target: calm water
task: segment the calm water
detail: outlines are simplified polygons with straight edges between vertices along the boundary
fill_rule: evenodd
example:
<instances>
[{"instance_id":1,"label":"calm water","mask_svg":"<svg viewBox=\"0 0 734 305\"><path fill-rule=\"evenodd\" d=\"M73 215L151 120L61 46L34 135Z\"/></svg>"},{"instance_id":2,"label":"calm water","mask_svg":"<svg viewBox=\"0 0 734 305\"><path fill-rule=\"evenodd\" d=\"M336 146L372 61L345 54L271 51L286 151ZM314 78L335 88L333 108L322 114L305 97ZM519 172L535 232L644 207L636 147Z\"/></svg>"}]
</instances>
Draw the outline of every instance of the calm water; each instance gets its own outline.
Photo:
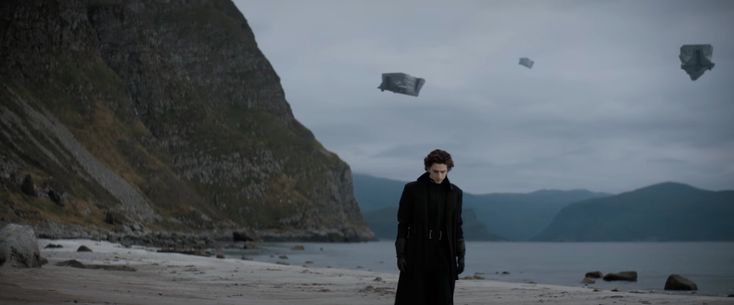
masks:
<instances>
[{"instance_id":1,"label":"calm water","mask_svg":"<svg viewBox=\"0 0 734 305\"><path fill-rule=\"evenodd\" d=\"M677 242L659 243L647 242L591 243L495 242L468 242L466 271L462 276L478 273L488 279L515 282L529 282L575 286L583 286L580 282L586 272L599 270L604 273L626 271L638 271L638 283L598 281L590 286L605 289L617 288L621 290L662 291L667 277L674 272L695 281L699 288L699 294L734 294L734 242ZM253 260L271 262L286 262L293 265L302 265L308 262L310 266L356 269L396 273L393 242L389 241L363 243L339 244L329 243L265 243L255 250L225 250L226 256L238 258L244 256ZM305 250L292 250L294 245L303 245ZM279 258L282 254L288 258Z\"/></svg>"}]
</instances>

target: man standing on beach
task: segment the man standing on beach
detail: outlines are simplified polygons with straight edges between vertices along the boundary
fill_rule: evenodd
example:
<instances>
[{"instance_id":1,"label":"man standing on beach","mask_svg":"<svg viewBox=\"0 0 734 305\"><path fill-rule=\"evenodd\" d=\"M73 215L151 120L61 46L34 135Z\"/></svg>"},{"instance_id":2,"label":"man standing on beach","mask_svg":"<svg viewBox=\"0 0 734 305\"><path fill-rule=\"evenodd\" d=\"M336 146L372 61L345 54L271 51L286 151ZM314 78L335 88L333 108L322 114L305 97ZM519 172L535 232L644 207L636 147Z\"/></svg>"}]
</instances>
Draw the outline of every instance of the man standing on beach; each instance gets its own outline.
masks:
<instances>
[{"instance_id":1,"label":"man standing on beach","mask_svg":"<svg viewBox=\"0 0 734 305\"><path fill-rule=\"evenodd\" d=\"M462 225L462 190L449 182L447 175L454 165L451 155L445 151L437 149L428 154L424 160L425 172L415 181L406 184L399 203L398 218L398 232L396 242L397 263L400 273L395 302L396 305L446 305L453 304L453 297L455 282L464 269L465 246Z\"/></svg>"}]
</instances>

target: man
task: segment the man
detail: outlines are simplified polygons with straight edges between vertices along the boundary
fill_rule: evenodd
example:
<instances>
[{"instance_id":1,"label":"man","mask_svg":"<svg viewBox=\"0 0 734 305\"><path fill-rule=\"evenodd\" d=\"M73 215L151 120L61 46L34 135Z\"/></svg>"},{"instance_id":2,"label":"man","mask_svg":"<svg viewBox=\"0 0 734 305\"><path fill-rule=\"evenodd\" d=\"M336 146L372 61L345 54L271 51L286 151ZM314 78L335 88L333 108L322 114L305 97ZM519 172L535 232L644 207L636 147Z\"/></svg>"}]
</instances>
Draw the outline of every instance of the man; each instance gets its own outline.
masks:
<instances>
[{"instance_id":1,"label":"man","mask_svg":"<svg viewBox=\"0 0 734 305\"><path fill-rule=\"evenodd\" d=\"M398 232L396 242L397 262L400 273L395 302L396 305L428 305L432 304L441 305L453 304L453 297L455 282L464 269L465 246L462 227L462 190L449 182L447 175L454 165L450 153L437 149L428 154L424 160L425 173L416 180L405 185L399 204L398 217Z\"/></svg>"}]
</instances>

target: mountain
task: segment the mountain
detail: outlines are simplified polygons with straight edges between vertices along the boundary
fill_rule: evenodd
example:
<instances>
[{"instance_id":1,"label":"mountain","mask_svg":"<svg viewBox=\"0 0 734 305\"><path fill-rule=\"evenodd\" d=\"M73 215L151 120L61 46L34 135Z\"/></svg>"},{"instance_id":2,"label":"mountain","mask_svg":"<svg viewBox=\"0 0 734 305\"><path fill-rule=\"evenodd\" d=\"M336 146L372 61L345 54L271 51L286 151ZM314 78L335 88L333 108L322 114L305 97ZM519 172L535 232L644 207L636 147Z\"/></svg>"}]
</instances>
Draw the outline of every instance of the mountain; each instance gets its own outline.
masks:
<instances>
[{"instance_id":1,"label":"mountain","mask_svg":"<svg viewBox=\"0 0 734 305\"><path fill-rule=\"evenodd\" d=\"M608 194L579 190L562 191L558 190L540 190L529 193L498 193L475 195L464 191L464 205L465 215L469 210L483 226L481 236L486 240L527 240L542 231L552 220L556 213L569 204L587 199L608 196ZM393 221L398 202L405 182L356 173L353 176L355 194L367 221L378 237L388 236L394 238L392 231ZM472 224L465 219L465 224ZM385 236L385 230L390 233Z\"/></svg>"},{"instance_id":2,"label":"mountain","mask_svg":"<svg viewBox=\"0 0 734 305\"><path fill-rule=\"evenodd\" d=\"M397 207L387 207L381 209L365 211L364 216L374 234L378 239L387 240L394 240L397 232ZM462 215L464 223L463 228L465 239L471 241L484 241L501 240L501 238L489 232L486 227L477 217L475 212L470 209L464 209Z\"/></svg>"},{"instance_id":3,"label":"mountain","mask_svg":"<svg viewBox=\"0 0 734 305\"><path fill-rule=\"evenodd\" d=\"M405 182L356 173L353 174L354 188L355 195L366 220L370 228L375 234L375 236L381 239L395 239L397 224L397 211L400 198ZM483 223L477 217L472 209L464 207L462 215L463 217L465 238L468 240L499 240L499 237L489 232Z\"/></svg>"},{"instance_id":4,"label":"mountain","mask_svg":"<svg viewBox=\"0 0 734 305\"><path fill-rule=\"evenodd\" d=\"M354 194L358 201L361 210L365 213L390 207L396 208L406 182L390 179L372 176L358 173L354 173L352 177L354 188Z\"/></svg>"},{"instance_id":5,"label":"mountain","mask_svg":"<svg viewBox=\"0 0 734 305\"><path fill-rule=\"evenodd\" d=\"M218 232L226 236L236 230L271 239L365 240L373 238L353 197L351 168L317 141L311 132L294 118L276 72L258 47L253 33L242 14L230 0L104 0L9 0L0 5L0 222L30 223L44 236L71 237L93 233L100 238L117 232L147 234L158 232Z\"/></svg>"},{"instance_id":6,"label":"mountain","mask_svg":"<svg viewBox=\"0 0 734 305\"><path fill-rule=\"evenodd\" d=\"M475 210L478 216L486 225L489 230L507 240L527 240L534 236L544 229L561 209L572 203L588 199L609 196L608 194L592 192L585 190L542 190L529 193L497 193L477 195L465 194L465 204Z\"/></svg>"},{"instance_id":7,"label":"mountain","mask_svg":"<svg viewBox=\"0 0 734 305\"><path fill-rule=\"evenodd\" d=\"M562 207L573 202L608 195L601 193L597 193L581 190L568 191L543 190L525 194L510 194L504 193L476 195L464 192L464 215L465 234L476 234L471 237L480 240L524 240L528 239L542 230ZM385 238L394 238L395 222L398 202L405 182L356 173L353 176L355 194L367 222L378 237Z\"/></svg>"},{"instance_id":8,"label":"mountain","mask_svg":"<svg viewBox=\"0 0 734 305\"><path fill-rule=\"evenodd\" d=\"M697 241L734 240L734 196L734 191L709 191L678 183L669 182L650 186L613 196L588 200L572 204L561 210L548 227L534 238L534 240L553 241Z\"/></svg>"}]
</instances>

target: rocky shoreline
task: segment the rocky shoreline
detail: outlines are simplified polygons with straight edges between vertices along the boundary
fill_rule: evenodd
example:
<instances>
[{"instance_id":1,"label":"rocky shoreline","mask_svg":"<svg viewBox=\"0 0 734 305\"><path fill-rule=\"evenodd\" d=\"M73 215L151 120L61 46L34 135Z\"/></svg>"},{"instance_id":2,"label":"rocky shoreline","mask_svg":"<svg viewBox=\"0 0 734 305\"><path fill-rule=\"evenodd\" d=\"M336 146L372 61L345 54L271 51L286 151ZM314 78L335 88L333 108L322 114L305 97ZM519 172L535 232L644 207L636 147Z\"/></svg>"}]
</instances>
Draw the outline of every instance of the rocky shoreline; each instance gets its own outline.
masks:
<instances>
[{"instance_id":1,"label":"rocky shoreline","mask_svg":"<svg viewBox=\"0 0 734 305\"><path fill-rule=\"evenodd\" d=\"M117 243L87 240L38 240L38 246L58 243L61 247L42 250L42 255L48 258L49 263L40 268L20 268L0 269L0 304L67 304L71 303L100 304L120 303L125 304L301 304L307 305L342 304L366 305L392 304L397 282L396 274L343 269L273 264L239 259L206 257L157 252L137 246L129 248ZM487 280L459 280L456 287L455 304L475 305L491 303L502 304L558 304L571 305L594 304L612 305L617 304L703 304L716 305L731 304L731 298L696 295L657 293L639 293L537 284L511 283ZM92 252L78 252L74 250L83 245L89 246Z\"/></svg>"},{"instance_id":2,"label":"rocky shoreline","mask_svg":"<svg viewBox=\"0 0 734 305\"><path fill-rule=\"evenodd\" d=\"M190 250L200 250L224 246L231 248L243 247L243 242L359 242L366 241L357 235L334 230L262 230L240 229L221 229L196 232L164 231L154 231L137 224L121 226L122 231L113 231L97 229L90 229L77 225L49 223L33 226L38 238L47 239L86 239L119 243L125 246L135 245L185 251ZM5 224L0 223L0 228Z\"/></svg>"}]
</instances>

